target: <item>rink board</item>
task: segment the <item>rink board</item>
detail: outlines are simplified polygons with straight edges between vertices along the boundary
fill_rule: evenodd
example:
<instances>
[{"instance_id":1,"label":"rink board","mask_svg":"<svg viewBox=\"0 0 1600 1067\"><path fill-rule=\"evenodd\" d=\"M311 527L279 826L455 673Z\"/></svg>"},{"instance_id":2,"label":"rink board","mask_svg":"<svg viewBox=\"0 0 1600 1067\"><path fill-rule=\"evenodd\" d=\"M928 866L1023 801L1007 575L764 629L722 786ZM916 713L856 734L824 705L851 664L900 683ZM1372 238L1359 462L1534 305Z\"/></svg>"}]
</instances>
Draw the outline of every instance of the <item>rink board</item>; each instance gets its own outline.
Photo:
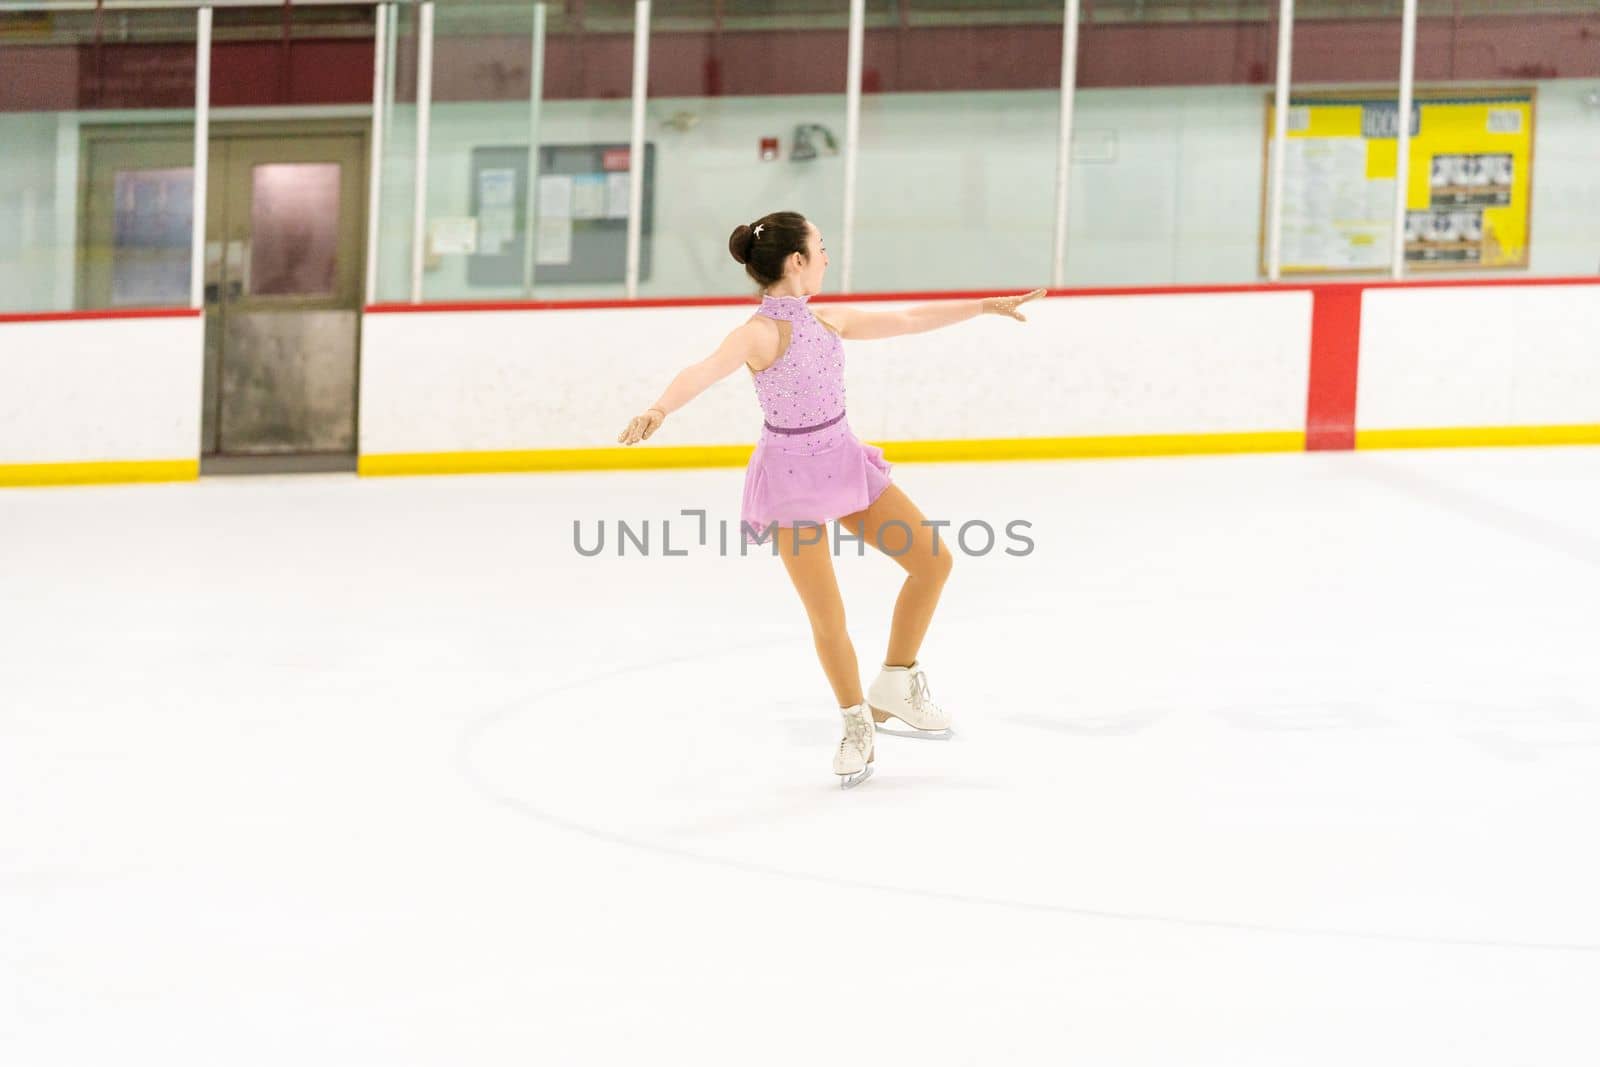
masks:
<instances>
[{"instance_id":1,"label":"rink board","mask_svg":"<svg viewBox=\"0 0 1600 1067\"><path fill-rule=\"evenodd\" d=\"M183 310L0 316L0 485L34 485L187 480L198 477L202 411L203 321L198 312Z\"/></svg>"},{"instance_id":2,"label":"rink board","mask_svg":"<svg viewBox=\"0 0 1600 1067\"><path fill-rule=\"evenodd\" d=\"M1600 286L1592 278L1063 292L1029 305L1027 325L988 316L929 333L850 344L846 379L851 425L893 460L987 460L1295 450L1600 442L1596 347L1587 335L1600 307ZM362 472L366 474L737 465L746 461L760 424L744 371L713 384L641 448L614 444L626 420L654 400L679 370L710 352L750 308L749 302L703 300L683 305L385 307L370 309L363 381ZM851 297L852 305L884 309L957 295L932 293L909 299Z\"/></svg>"},{"instance_id":3,"label":"rink board","mask_svg":"<svg viewBox=\"0 0 1600 1067\"><path fill-rule=\"evenodd\" d=\"M1461 286L1415 289L1372 289L1363 295L1357 425L1357 447L1434 447L1455 445L1600 443L1600 283L1539 286Z\"/></svg>"},{"instance_id":4,"label":"rink board","mask_svg":"<svg viewBox=\"0 0 1600 1067\"><path fill-rule=\"evenodd\" d=\"M846 383L851 426L895 461L1015 460L1334 449L1600 443L1600 280L1577 278L1059 291L1026 306L1027 324L989 315L927 333L848 344ZM760 432L761 414L744 368L711 385L642 446L622 447L615 440L630 417L655 400L676 374L709 354L755 307L747 298L494 305L386 305L369 308L364 318L358 466L363 475L744 465ZM198 475L204 328L198 313L178 309L0 316L0 486L189 479ZM836 301L878 311L981 293L920 293L817 297L820 311Z\"/></svg>"},{"instance_id":5,"label":"rink board","mask_svg":"<svg viewBox=\"0 0 1600 1067\"><path fill-rule=\"evenodd\" d=\"M848 344L846 385L848 418L859 437L881 444L892 459L980 459L1298 449L1303 446L1312 299L1308 290L1047 298L1027 306L1027 324L988 315L932 332ZM679 371L707 355L752 311L749 302L689 307L451 310L368 314L363 357L361 443L363 473L734 464L746 462L762 422L747 369L716 382L672 417L644 447L623 448L614 441L630 417L652 402ZM886 311L919 301L856 299L851 304Z\"/></svg>"}]
</instances>

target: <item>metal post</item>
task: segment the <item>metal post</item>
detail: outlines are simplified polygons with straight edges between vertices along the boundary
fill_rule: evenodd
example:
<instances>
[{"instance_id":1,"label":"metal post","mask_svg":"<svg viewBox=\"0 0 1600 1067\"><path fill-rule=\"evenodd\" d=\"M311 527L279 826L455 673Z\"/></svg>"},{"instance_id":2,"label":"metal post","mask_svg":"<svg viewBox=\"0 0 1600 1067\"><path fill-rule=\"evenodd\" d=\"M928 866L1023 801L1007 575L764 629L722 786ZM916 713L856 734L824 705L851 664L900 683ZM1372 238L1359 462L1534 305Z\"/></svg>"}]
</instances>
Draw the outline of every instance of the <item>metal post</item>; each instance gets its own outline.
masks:
<instances>
[{"instance_id":1,"label":"metal post","mask_svg":"<svg viewBox=\"0 0 1600 1067\"><path fill-rule=\"evenodd\" d=\"M195 111L193 137L193 161L190 308L197 310L203 309L208 175L210 69L212 31L212 9L208 6L197 9L196 22Z\"/></svg>"},{"instance_id":2,"label":"metal post","mask_svg":"<svg viewBox=\"0 0 1600 1067\"><path fill-rule=\"evenodd\" d=\"M848 45L843 219L842 260L840 291L852 292L853 240L857 175L864 40L864 0L851 0Z\"/></svg>"},{"instance_id":3,"label":"metal post","mask_svg":"<svg viewBox=\"0 0 1600 1067\"><path fill-rule=\"evenodd\" d=\"M1069 189L1078 43L1079 0L1065 0L1060 92L1055 224L1052 258L1051 285L1057 287L1064 285L1069 205Z\"/></svg>"},{"instance_id":4,"label":"metal post","mask_svg":"<svg viewBox=\"0 0 1600 1067\"><path fill-rule=\"evenodd\" d=\"M524 296L532 299L536 267L537 221L537 202L536 193L539 171L539 137L546 26L546 3L535 3L531 46L529 139L525 201L524 252Z\"/></svg>"},{"instance_id":5,"label":"metal post","mask_svg":"<svg viewBox=\"0 0 1600 1067\"><path fill-rule=\"evenodd\" d=\"M1290 96L1294 0L1280 0L1276 87L1274 101L1274 127L1269 198L1268 280L1273 282L1280 281L1282 252L1282 219L1286 157L1287 122Z\"/></svg>"},{"instance_id":6,"label":"metal post","mask_svg":"<svg viewBox=\"0 0 1600 1067\"><path fill-rule=\"evenodd\" d=\"M637 298L641 236L641 214L643 197L645 110L646 101L651 0L636 0L635 9L632 106L632 124L629 161L629 208L627 229L625 294L628 299Z\"/></svg>"},{"instance_id":7,"label":"metal post","mask_svg":"<svg viewBox=\"0 0 1600 1067\"><path fill-rule=\"evenodd\" d=\"M381 185L386 109L388 16L391 5L378 4L375 11L374 57L371 138L369 149L369 177L366 262L365 269L365 304L376 303L378 273L379 227L381 216Z\"/></svg>"},{"instance_id":8,"label":"metal post","mask_svg":"<svg viewBox=\"0 0 1600 1067\"><path fill-rule=\"evenodd\" d=\"M411 303L420 303L422 296L422 273L424 264L430 114L431 108L434 18L434 2L428 0L420 5L417 90L416 147L414 179L414 207L412 232L410 297Z\"/></svg>"},{"instance_id":9,"label":"metal post","mask_svg":"<svg viewBox=\"0 0 1600 1067\"><path fill-rule=\"evenodd\" d=\"M1397 142L1396 182L1392 244L1392 277L1397 280L1403 276L1405 256L1405 225L1409 176L1410 121L1414 91L1414 68L1417 14L1417 0L1404 0L1402 19L1402 50L1396 136Z\"/></svg>"}]
</instances>

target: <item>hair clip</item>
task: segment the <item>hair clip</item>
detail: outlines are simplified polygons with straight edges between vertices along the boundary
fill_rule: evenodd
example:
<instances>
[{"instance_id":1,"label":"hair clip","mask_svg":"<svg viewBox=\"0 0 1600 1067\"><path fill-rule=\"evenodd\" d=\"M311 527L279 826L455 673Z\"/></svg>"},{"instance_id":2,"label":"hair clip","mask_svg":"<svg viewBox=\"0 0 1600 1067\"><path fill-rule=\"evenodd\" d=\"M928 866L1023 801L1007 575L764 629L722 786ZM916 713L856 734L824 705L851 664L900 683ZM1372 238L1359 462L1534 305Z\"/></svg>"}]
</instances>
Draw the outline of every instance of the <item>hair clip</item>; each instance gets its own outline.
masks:
<instances>
[{"instance_id":1,"label":"hair clip","mask_svg":"<svg viewBox=\"0 0 1600 1067\"><path fill-rule=\"evenodd\" d=\"M754 227L753 233L755 237L759 237L761 232L764 227L764 224L759 224Z\"/></svg>"}]
</instances>

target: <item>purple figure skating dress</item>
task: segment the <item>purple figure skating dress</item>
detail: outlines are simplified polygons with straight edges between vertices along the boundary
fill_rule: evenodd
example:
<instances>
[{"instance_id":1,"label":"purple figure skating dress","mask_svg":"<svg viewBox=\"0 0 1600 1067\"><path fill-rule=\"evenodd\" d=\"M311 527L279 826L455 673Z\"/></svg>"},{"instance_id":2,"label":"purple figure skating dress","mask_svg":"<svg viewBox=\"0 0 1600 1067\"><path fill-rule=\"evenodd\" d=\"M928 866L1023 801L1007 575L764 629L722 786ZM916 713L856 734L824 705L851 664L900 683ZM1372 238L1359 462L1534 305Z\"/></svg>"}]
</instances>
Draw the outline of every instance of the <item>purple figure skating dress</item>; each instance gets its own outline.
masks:
<instances>
[{"instance_id":1,"label":"purple figure skating dress","mask_svg":"<svg viewBox=\"0 0 1600 1067\"><path fill-rule=\"evenodd\" d=\"M758 314L791 324L788 347L771 366L753 375L757 397L764 414L764 429L747 467L741 512L744 543L756 543L769 524L787 528L802 520L822 524L867 508L890 484L891 465L878 447L859 441L846 419L842 339L813 316L804 297L764 296Z\"/></svg>"}]
</instances>

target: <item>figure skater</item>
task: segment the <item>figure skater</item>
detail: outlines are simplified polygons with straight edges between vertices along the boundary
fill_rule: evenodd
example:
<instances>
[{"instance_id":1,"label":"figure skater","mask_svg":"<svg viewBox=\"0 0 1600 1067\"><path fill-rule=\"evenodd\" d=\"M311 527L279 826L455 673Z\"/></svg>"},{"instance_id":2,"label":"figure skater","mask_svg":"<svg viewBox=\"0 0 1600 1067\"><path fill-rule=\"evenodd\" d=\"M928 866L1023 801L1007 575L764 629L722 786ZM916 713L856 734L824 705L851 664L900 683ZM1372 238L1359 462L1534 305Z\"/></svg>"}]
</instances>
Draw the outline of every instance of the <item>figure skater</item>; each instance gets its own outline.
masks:
<instances>
[{"instance_id":1,"label":"figure skater","mask_svg":"<svg viewBox=\"0 0 1600 1067\"><path fill-rule=\"evenodd\" d=\"M916 506L893 482L881 449L857 439L846 419L842 339L869 340L929 331L989 312L1025 321L1017 306L1044 294L1043 288L1015 297L939 301L885 313L830 305L823 315L807 303L820 289L829 261L820 231L801 214L784 211L736 228L729 239L729 251L761 289L761 306L750 319L733 330L710 356L680 371L653 406L631 420L617 441L628 446L649 438L670 414L743 365L750 370L765 427L746 469L740 526L747 545L772 527L778 551L808 615L817 654L840 707L845 728L832 762L843 788L854 787L873 773L875 724L895 718L910 729L885 733L942 739L951 737L950 716L936 705L916 657L952 565L952 549L940 543ZM887 650L880 672L863 697L857 659L847 631L825 525L834 521L895 559L908 573L896 602Z\"/></svg>"}]
</instances>

